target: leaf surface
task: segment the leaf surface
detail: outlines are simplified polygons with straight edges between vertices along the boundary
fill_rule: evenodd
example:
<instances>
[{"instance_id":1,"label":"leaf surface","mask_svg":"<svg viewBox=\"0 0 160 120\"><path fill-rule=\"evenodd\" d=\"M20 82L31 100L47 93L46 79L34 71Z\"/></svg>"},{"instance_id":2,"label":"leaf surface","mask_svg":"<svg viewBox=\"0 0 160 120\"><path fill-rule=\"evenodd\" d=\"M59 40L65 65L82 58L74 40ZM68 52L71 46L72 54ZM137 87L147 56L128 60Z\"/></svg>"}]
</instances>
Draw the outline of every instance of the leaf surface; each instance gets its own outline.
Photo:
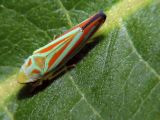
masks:
<instances>
[{"instance_id":1,"label":"leaf surface","mask_svg":"<svg viewBox=\"0 0 160 120\"><path fill-rule=\"evenodd\" d=\"M61 120L65 119L70 120L82 120L82 119L86 120L90 119L95 120L106 120L110 119L117 120L139 120L143 119L148 120L160 120L160 87L159 83L160 77L160 40L159 42L160 34L159 30L160 26L160 2L157 0L136 0L130 1L126 0L120 1L113 0L109 1L104 0L100 2L98 1L85 0L78 1L72 0L68 1L52 0L51 1L35 0L22 1L0 0L0 58L0 100L0 119L4 120L8 119L25 120L25 119L40 120L48 119ZM30 86L22 86L16 82L16 74L26 58L36 49L48 43L54 37L61 34L66 30L82 21L101 9L106 11L108 18L106 23L93 39L96 42L90 43L72 60L77 62L76 67L68 71L61 75L53 81L49 83L45 83L36 93L31 94L27 91L31 90Z\"/></svg>"}]
</instances>

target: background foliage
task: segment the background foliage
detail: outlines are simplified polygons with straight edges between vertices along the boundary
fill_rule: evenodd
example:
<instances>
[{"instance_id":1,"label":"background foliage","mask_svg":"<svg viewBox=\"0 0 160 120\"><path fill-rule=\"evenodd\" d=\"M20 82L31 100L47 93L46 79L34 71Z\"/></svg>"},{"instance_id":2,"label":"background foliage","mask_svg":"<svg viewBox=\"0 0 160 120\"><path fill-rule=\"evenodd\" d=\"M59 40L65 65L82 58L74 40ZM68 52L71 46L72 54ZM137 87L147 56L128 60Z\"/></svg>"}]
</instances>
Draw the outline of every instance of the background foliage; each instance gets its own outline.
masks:
<instances>
[{"instance_id":1,"label":"background foliage","mask_svg":"<svg viewBox=\"0 0 160 120\"><path fill-rule=\"evenodd\" d=\"M35 120L48 119L61 120L65 119L70 120L90 120L106 120L110 119L117 120L126 120L130 119L135 120L139 120L143 119L148 120L159 120L160 118L160 66L160 21L160 2L157 0L120 0L62 0L7 0L0 0L0 119L5 120L23 120L28 119ZM59 35L68 29L95 13L101 9L105 11L108 17L106 23L94 38L94 42L86 46L72 61L76 63L76 67L61 75L53 81L44 83L36 92L30 94L31 86L22 86L16 82L16 74L19 68L27 57L36 49L48 43L55 36Z\"/></svg>"}]
</instances>

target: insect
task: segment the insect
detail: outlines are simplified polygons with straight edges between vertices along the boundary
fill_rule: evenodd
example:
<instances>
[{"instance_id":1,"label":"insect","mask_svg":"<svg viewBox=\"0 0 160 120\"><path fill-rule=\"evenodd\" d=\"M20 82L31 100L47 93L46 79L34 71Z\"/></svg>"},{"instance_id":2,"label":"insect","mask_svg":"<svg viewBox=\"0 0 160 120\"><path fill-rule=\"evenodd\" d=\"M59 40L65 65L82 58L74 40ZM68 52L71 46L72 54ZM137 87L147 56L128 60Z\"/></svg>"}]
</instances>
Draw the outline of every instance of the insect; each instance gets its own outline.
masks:
<instances>
[{"instance_id":1,"label":"insect","mask_svg":"<svg viewBox=\"0 0 160 120\"><path fill-rule=\"evenodd\" d=\"M74 55L80 51L82 47L86 44L88 40L100 27L104 22L106 18L106 15L101 11L87 19L86 20L67 31L63 34L48 44L34 51L32 55L28 57L24 64L22 66L18 74L17 79L19 83L29 83L46 80L48 75L51 73L52 73L52 75L56 74L56 72L66 64Z\"/></svg>"}]
</instances>

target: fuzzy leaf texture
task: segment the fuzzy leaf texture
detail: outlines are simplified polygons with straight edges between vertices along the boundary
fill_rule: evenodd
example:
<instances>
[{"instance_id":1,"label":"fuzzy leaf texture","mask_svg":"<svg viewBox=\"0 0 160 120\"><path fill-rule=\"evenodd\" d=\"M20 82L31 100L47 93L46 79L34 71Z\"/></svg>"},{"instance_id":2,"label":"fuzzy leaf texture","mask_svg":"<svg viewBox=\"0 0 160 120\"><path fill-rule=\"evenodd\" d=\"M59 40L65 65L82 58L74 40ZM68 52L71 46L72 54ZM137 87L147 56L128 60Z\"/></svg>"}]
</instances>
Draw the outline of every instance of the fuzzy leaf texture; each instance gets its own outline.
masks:
<instances>
[{"instance_id":1,"label":"fuzzy leaf texture","mask_svg":"<svg viewBox=\"0 0 160 120\"><path fill-rule=\"evenodd\" d=\"M159 0L46 0L0 0L0 120L85 120L160 120L160 43L160 4ZM80 51L80 53L71 60L71 63L76 63L76 67L67 71L50 82L45 83L34 92L30 93L31 86L23 86L16 82L16 74L26 58L36 49L46 44L55 37L87 18L100 10L104 10L107 15L107 19L106 22L86 47Z\"/></svg>"}]
</instances>

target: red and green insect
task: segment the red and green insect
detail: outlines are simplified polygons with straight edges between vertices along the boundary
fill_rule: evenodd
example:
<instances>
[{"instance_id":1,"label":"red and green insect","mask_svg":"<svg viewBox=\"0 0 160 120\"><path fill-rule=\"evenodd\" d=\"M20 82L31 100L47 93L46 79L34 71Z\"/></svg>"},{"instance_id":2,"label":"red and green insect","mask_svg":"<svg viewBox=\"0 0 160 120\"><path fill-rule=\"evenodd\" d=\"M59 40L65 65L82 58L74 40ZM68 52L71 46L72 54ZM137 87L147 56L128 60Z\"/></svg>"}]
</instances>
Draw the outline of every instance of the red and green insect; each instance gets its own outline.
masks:
<instances>
[{"instance_id":1,"label":"red and green insect","mask_svg":"<svg viewBox=\"0 0 160 120\"><path fill-rule=\"evenodd\" d=\"M51 73L53 75L69 61L74 55L80 51L82 47L86 44L88 40L99 28L104 22L106 18L106 15L102 12L100 12L92 16L86 20L67 31L56 39L51 42L48 44L34 51L32 55L28 57L28 58L22 66L19 73L17 78L19 83L29 83L34 82L41 81L45 80L47 75Z\"/></svg>"}]
</instances>

